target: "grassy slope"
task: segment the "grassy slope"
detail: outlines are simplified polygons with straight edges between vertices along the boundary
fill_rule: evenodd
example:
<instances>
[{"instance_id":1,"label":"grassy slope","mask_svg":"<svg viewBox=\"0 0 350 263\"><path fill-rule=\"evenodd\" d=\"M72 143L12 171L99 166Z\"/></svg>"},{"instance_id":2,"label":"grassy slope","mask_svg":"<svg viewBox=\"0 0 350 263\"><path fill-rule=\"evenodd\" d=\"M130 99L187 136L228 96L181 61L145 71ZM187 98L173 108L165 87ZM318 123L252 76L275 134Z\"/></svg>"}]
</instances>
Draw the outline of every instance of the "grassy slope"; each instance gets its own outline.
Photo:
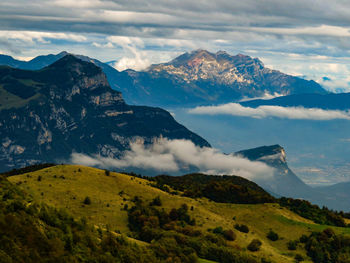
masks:
<instances>
[{"instance_id":1,"label":"grassy slope","mask_svg":"<svg viewBox=\"0 0 350 263\"><path fill-rule=\"evenodd\" d=\"M38 94L34 95L34 96L27 99L23 99L7 91L0 85L0 110L14 108L19 108L27 104L30 101L39 98L40 95Z\"/></svg>"},{"instance_id":2,"label":"grassy slope","mask_svg":"<svg viewBox=\"0 0 350 263\"><path fill-rule=\"evenodd\" d=\"M159 195L162 201L163 207L167 210L180 207L185 202L189 207L193 206L194 210L190 211L190 215L196 218L197 226L204 232L209 228L220 226L233 229L236 223L248 225L251 231L247 234L241 233L235 230L237 237L236 241L232 242L232 246L246 247L252 239L258 238L264 242L261 251L254 254L271 258L275 262L293 262L294 253L306 254L300 247L296 252L287 251L286 245L289 240L298 239L302 234L306 234L312 231L325 229L326 226L317 225L276 204L242 205L217 203L204 199L196 200L167 193L150 186L148 181L122 174L116 173L106 176L104 170L80 166L59 165L31 173L10 177L10 181L18 184L32 195L34 199L61 208L66 208L75 216L80 217L84 216L92 223L103 228L108 227L112 230L117 230L128 235L129 231L127 224L127 213L122 209L125 204L134 205L128 200L137 195L148 201ZM265 237L270 228L280 235L282 239L275 242L270 241ZM87 195L92 199L92 205L83 205L83 201ZM339 233L347 230L340 228L333 228ZM43 178L38 182L38 176ZM121 190L125 193L120 194Z\"/></svg>"}]
</instances>

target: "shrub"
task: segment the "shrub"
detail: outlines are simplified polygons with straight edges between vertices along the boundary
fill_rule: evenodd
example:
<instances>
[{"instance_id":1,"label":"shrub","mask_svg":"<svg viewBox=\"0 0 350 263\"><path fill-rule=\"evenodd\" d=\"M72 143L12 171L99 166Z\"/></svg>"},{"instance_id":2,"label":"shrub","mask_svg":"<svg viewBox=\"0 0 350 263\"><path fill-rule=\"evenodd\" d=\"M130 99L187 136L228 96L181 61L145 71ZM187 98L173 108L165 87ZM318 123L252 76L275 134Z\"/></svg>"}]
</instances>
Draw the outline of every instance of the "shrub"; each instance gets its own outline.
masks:
<instances>
[{"instance_id":1,"label":"shrub","mask_svg":"<svg viewBox=\"0 0 350 263\"><path fill-rule=\"evenodd\" d=\"M106 176L110 176L110 171L109 170L105 170L105 174Z\"/></svg>"},{"instance_id":2,"label":"shrub","mask_svg":"<svg viewBox=\"0 0 350 263\"><path fill-rule=\"evenodd\" d=\"M236 234L231 230L224 230L223 233L224 238L229 241L234 241L236 238Z\"/></svg>"},{"instance_id":3,"label":"shrub","mask_svg":"<svg viewBox=\"0 0 350 263\"><path fill-rule=\"evenodd\" d=\"M91 204L91 200L90 197L87 196L84 200L83 203L86 205L90 205Z\"/></svg>"},{"instance_id":4,"label":"shrub","mask_svg":"<svg viewBox=\"0 0 350 263\"><path fill-rule=\"evenodd\" d=\"M42 176L39 175L37 178L37 181L41 181L42 180Z\"/></svg>"},{"instance_id":5,"label":"shrub","mask_svg":"<svg viewBox=\"0 0 350 263\"><path fill-rule=\"evenodd\" d=\"M296 254L295 257L295 261L298 262L304 261L304 259L302 255L298 254Z\"/></svg>"},{"instance_id":6,"label":"shrub","mask_svg":"<svg viewBox=\"0 0 350 263\"><path fill-rule=\"evenodd\" d=\"M161 206L162 204L160 197L161 196L158 196L154 198L150 204L152 206Z\"/></svg>"},{"instance_id":7,"label":"shrub","mask_svg":"<svg viewBox=\"0 0 350 263\"><path fill-rule=\"evenodd\" d=\"M219 227L217 227L213 229L213 233L218 234L223 234L223 229L220 225Z\"/></svg>"},{"instance_id":8,"label":"shrub","mask_svg":"<svg viewBox=\"0 0 350 263\"><path fill-rule=\"evenodd\" d=\"M247 247L248 250L254 252L259 250L262 244L262 242L258 239L253 239L249 245Z\"/></svg>"},{"instance_id":9,"label":"shrub","mask_svg":"<svg viewBox=\"0 0 350 263\"><path fill-rule=\"evenodd\" d=\"M249 229L248 226L247 226L243 224L242 225L236 224L235 226L235 230L236 229L241 232L245 233L249 233Z\"/></svg>"},{"instance_id":10,"label":"shrub","mask_svg":"<svg viewBox=\"0 0 350 263\"><path fill-rule=\"evenodd\" d=\"M289 241L287 244L288 251L289 250L296 250L297 246L297 241Z\"/></svg>"},{"instance_id":11,"label":"shrub","mask_svg":"<svg viewBox=\"0 0 350 263\"><path fill-rule=\"evenodd\" d=\"M279 238L278 234L275 232L271 230L270 230L268 234L267 233L267 238L271 240L272 241L277 241Z\"/></svg>"},{"instance_id":12,"label":"shrub","mask_svg":"<svg viewBox=\"0 0 350 263\"><path fill-rule=\"evenodd\" d=\"M302 243L306 243L308 240L309 239L307 235L303 234L299 239L300 242Z\"/></svg>"}]
</instances>

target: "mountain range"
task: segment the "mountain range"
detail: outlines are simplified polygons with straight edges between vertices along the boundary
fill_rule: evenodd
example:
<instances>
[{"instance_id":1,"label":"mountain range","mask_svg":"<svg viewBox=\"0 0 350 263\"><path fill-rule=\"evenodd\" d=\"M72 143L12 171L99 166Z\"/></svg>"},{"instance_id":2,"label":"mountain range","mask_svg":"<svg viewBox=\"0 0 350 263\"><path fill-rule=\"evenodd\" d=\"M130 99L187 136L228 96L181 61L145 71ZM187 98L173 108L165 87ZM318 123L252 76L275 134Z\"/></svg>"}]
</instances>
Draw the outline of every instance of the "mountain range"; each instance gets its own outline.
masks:
<instances>
[{"instance_id":1,"label":"mountain range","mask_svg":"<svg viewBox=\"0 0 350 263\"><path fill-rule=\"evenodd\" d=\"M236 101L245 98L261 97L267 94L285 95L311 93L322 94L328 94L318 83L289 75L265 67L259 59L240 54L233 56L223 51L213 53L199 49L189 53L185 53L167 63L152 65L144 71L125 70L120 72L107 64L85 56L75 55L80 59L94 63L103 69L112 88L121 92L126 102L130 104L168 107L181 106L192 106L208 104L218 104ZM56 55L40 56L26 62L16 60L8 56L0 55L0 65L6 65L18 68L36 70L48 65L63 57L68 52L62 52Z\"/></svg>"}]
</instances>

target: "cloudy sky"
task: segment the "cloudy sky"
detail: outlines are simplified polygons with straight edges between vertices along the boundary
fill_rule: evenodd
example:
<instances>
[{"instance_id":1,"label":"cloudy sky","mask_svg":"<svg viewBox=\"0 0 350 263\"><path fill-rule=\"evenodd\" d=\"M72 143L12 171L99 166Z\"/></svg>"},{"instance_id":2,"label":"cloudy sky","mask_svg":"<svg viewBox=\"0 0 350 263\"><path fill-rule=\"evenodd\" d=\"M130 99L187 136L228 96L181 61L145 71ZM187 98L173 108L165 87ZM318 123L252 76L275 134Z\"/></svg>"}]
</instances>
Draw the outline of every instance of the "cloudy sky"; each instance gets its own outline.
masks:
<instances>
[{"instance_id":1,"label":"cloudy sky","mask_svg":"<svg viewBox=\"0 0 350 263\"><path fill-rule=\"evenodd\" d=\"M64 50L74 53L86 55L105 61L117 61L115 65L118 69L131 68L142 69L152 63L164 62L186 51L203 48L213 52L224 50L232 54L241 53L260 58L267 66L281 71L315 80L333 90L350 89L350 61L349 57L350 39L350 2L346 0L296 0L292 1L260 0L220 0L212 1L206 0L190 1L186 0L168 1L150 0L146 1L134 0L123 1L111 0L54 0L50 1L38 0L1 0L0 5L0 53L8 54L21 59L29 59L40 54L57 53Z\"/></svg>"}]
</instances>

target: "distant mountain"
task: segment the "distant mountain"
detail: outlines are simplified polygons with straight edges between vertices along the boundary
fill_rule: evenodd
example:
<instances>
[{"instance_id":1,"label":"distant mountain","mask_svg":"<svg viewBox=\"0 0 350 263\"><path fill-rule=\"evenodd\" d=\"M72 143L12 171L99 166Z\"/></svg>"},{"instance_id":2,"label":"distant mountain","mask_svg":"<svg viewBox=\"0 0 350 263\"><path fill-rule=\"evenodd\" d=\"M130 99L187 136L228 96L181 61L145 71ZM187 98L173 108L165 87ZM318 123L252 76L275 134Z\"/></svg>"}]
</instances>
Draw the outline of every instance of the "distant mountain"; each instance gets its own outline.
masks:
<instances>
[{"instance_id":1,"label":"distant mountain","mask_svg":"<svg viewBox=\"0 0 350 263\"><path fill-rule=\"evenodd\" d=\"M188 139L200 146L209 146L208 142L176 122L168 112L159 108L155 108L139 106L130 106L125 103L120 92L111 89L106 77L100 68L92 63L85 62L71 55L67 55L51 65L38 71L27 71L4 66L0 67L0 164L1 170L7 170L11 167L18 167L39 162L56 162L62 160L67 160L73 151L88 154L98 154L102 156L116 157L128 147L130 140L142 140L149 144L154 137L164 137L172 139Z\"/></svg>"},{"instance_id":2,"label":"distant mountain","mask_svg":"<svg viewBox=\"0 0 350 263\"><path fill-rule=\"evenodd\" d=\"M288 166L286 158L286 154L284 148L279 145L274 145L270 146L264 146L256 148L240 151L235 154L242 156L252 161L258 161L263 162L276 169L274 176L269 179L258 180L260 179L255 180L257 183L266 189L278 195L296 198L303 198L308 199L312 197L313 189L296 176L292 170Z\"/></svg>"},{"instance_id":3,"label":"distant mountain","mask_svg":"<svg viewBox=\"0 0 350 263\"><path fill-rule=\"evenodd\" d=\"M163 106L192 106L206 104L216 104L236 101L248 97L260 97L266 94L273 94L277 93L283 95L310 93L324 94L328 93L320 85L313 81L306 80L266 68L258 58L253 58L240 54L232 56L222 51L211 53L205 50L196 50L190 53L186 53L169 62L150 66L147 70L140 72L132 70L127 70L120 72L108 65L97 60L77 55L80 59L92 62L103 69L112 88L122 92L127 103L140 105ZM38 65L49 65L52 60L60 58L64 52L56 55L41 56L25 63L17 61L9 63L9 58L0 59L0 64L14 66L21 68L37 69Z\"/></svg>"},{"instance_id":4,"label":"distant mountain","mask_svg":"<svg viewBox=\"0 0 350 263\"><path fill-rule=\"evenodd\" d=\"M6 65L15 68L23 69L28 70L38 70L51 64L55 62L63 57L68 54L68 53L64 51L56 55L51 54L38 56L29 61L23 61L17 60L11 57L12 56L2 55L0 53L0 65Z\"/></svg>"},{"instance_id":5,"label":"distant mountain","mask_svg":"<svg viewBox=\"0 0 350 263\"><path fill-rule=\"evenodd\" d=\"M247 107L251 107L255 108L263 105L267 105L289 107L297 107L314 108L318 108L332 110L345 110L350 109L350 93L341 93L339 94L296 94L287 96L283 96L267 100L260 99L258 100L254 100L242 102L240 104Z\"/></svg>"},{"instance_id":6,"label":"distant mountain","mask_svg":"<svg viewBox=\"0 0 350 263\"><path fill-rule=\"evenodd\" d=\"M317 190L321 192L326 196L327 196L327 201L325 204L330 206L333 207L337 207L337 209L346 211L350 211L350 206L349 202L350 198L350 182L344 182L328 186L318 187Z\"/></svg>"},{"instance_id":7,"label":"distant mountain","mask_svg":"<svg viewBox=\"0 0 350 263\"><path fill-rule=\"evenodd\" d=\"M261 161L276 169L275 173L271 179L255 179L254 181L264 188L266 190L278 197L282 196L308 200L321 206L326 206L331 209L347 211L350 211L350 204L348 201L350 197L349 191L350 187L350 182L346 183L342 183L330 186L313 188L306 184L299 178L294 173L288 166L285 151L280 145L274 145L270 146L264 146L237 152L236 154L247 158L252 161Z\"/></svg>"},{"instance_id":8,"label":"distant mountain","mask_svg":"<svg viewBox=\"0 0 350 263\"><path fill-rule=\"evenodd\" d=\"M186 53L176 58L168 63L153 65L144 72L126 71L131 79L132 89L138 92L137 95L141 99L151 105L157 104L170 106L226 103L238 100L245 97L259 97L267 94L274 94L276 93L284 95L307 93L318 93L323 94L327 93L320 85L313 81L309 81L266 68L258 58L253 58L240 54L232 56L222 51L215 53L211 53L205 50L197 50L190 53ZM120 90L124 90L123 85Z\"/></svg>"}]
</instances>

